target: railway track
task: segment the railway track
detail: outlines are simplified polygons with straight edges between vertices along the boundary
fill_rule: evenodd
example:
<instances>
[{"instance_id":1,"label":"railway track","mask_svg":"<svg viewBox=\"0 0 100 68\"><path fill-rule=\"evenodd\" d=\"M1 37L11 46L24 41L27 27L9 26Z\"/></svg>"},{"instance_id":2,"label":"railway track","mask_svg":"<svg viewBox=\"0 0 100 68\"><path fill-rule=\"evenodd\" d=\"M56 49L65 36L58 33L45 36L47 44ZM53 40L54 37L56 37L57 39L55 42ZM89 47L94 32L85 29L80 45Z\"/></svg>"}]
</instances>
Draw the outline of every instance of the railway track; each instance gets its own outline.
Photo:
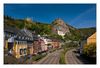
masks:
<instances>
[{"instance_id":1,"label":"railway track","mask_svg":"<svg viewBox=\"0 0 100 68\"><path fill-rule=\"evenodd\" d=\"M49 54L44 58L36 63L37 64L59 64L60 54L60 52L63 50L58 50L54 52Z\"/></svg>"},{"instance_id":2,"label":"railway track","mask_svg":"<svg viewBox=\"0 0 100 68\"><path fill-rule=\"evenodd\" d=\"M79 54L75 54L74 51L77 49L72 49L68 51L65 55L65 60L67 64L84 64L81 60L76 57L80 55Z\"/></svg>"},{"instance_id":3,"label":"railway track","mask_svg":"<svg viewBox=\"0 0 100 68\"><path fill-rule=\"evenodd\" d=\"M72 49L68 51L65 55L65 60L67 64L88 64L89 62L80 56L79 53L75 53L76 51L76 49Z\"/></svg>"}]
</instances>

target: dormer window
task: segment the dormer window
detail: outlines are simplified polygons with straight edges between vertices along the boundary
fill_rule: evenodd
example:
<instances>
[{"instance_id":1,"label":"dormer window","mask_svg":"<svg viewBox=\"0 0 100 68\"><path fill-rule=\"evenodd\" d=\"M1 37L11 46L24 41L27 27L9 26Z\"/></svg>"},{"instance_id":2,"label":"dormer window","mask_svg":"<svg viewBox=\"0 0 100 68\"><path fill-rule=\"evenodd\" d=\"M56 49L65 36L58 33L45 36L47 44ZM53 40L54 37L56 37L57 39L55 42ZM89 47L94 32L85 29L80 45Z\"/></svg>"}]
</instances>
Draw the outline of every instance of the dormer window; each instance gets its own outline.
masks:
<instances>
[{"instance_id":1,"label":"dormer window","mask_svg":"<svg viewBox=\"0 0 100 68\"><path fill-rule=\"evenodd\" d=\"M17 36L18 35L14 35L15 39Z\"/></svg>"},{"instance_id":2,"label":"dormer window","mask_svg":"<svg viewBox=\"0 0 100 68\"><path fill-rule=\"evenodd\" d=\"M18 41L16 41L16 44L18 44Z\"/></svg>"},{"instance_id":3,"label":"dormer window","mask_svg":"<svg viewBox=\"0 0 100 68\"><path fill-rule=\"evenodd\" d=\"M11 34L9 34L9 37L11 37Z\"/></svg>"},{"instance_id":4,"label":"dormer window","mask_svg":"<svg viewBox=\"0 0 100 68\"><path fill-rule=\"evenodd\" d=\"M27 40L27 36L25 39Z\"/></svg>"},{"instance_id":5,"label":"dormer window","mask_svg":"<svg viewBox=\"0 0 100 68\"><path fill-rule=\"evenodd\" d=\"M28 41L28 37L26 37L27 39Z\"/></svg>"},{"instance_id":6,"label":"dormer window","mask_svg":"<svg viewBox=\"0 0 100 68\"><path fill-rule=\"evenodd\" d=\"M19 36L19 39L21 39L21 36Z\"/></svg>"},{"instance_id":7,"label":"dormer window","mask_svg":"<svg viewBox=\"0 0 100 68\"><path fill-rule=\"evenodd\" d=\"M10 34L8 34L8 37L10 37Z\"/></svg>"},{"instance_id":8,"label":"dormer window","mask_svg":"<svg viewBox=\"0 0 100 68\"><path fill-rule=\"evenodd\" d=\"M8 33L7 36L8 37L10 37Z\"/></svg>"},{"instance_id":9,"label":"dormer window","mask_svg":"<svg viewBox=\"0 0 100 68\"><path fill-rule=\"evenodd\" d=\"M33 40L32 38L31 40Z\"/></svg>"},{"instance_id":10,"label":"dormer window","mask_svg":"<svg viewBox=\"0 0 100 68\"><path fill-rule=\"evenodd\" d=\"M11 37L14 35L10 34Z\"/></svg>"},{"instance_id":11,"label":"dormer window","mask_svg":"<svg viewBox=\"0 0 100 68\"><path fill-rule=\"evenodd\" d=\"M8 37L8 34L6 34L4 35Z\"/></svg>"},{"instance_id":12,"label":"dormer window","mask_svg":"<svg viewBox=\"0 0 100 68\"><path fill-rule=\"evenodd\" d=\"M21 38L24 39L24 37Z\"/></svg>"}]
</instances>

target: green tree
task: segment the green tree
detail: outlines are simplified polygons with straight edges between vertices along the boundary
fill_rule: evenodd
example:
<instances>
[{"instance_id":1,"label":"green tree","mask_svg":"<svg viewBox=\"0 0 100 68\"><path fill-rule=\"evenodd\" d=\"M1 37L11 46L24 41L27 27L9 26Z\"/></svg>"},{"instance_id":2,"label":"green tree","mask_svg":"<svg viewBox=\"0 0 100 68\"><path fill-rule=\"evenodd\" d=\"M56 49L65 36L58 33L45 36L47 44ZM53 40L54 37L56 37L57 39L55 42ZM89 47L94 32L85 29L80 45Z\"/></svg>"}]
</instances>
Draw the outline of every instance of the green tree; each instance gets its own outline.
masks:
<instances>
[{"instance_id":1,"label":"green tree","mask_svg":"<svg viewBox=\"0 0 100 68\"><path fill-rule=\"evenodd\" d=\"M95 56L96 56L96 43L92 43L94 44L84 45L83 51L83 55L84 54L90 57Z\"/></svg>"}]
</instances>

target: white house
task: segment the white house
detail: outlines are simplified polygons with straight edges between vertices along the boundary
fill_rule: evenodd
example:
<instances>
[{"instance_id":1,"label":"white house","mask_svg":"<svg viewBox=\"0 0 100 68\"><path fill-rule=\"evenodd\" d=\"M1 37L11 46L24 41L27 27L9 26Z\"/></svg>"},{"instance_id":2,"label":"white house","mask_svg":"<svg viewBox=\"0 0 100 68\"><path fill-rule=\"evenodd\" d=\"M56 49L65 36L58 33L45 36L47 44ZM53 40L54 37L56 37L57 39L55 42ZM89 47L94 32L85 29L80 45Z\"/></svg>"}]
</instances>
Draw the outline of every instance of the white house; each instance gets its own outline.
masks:
<instances>
[{"instance_id":1,"label":"white house","mask_svg":"<svg viewBox=\"0 0 100 68\"><path fill-rule=\"evenodd\" d=\"M66 34L62 31L58 30L58 35L64 36Z\"/></svg>"}]
</instances>

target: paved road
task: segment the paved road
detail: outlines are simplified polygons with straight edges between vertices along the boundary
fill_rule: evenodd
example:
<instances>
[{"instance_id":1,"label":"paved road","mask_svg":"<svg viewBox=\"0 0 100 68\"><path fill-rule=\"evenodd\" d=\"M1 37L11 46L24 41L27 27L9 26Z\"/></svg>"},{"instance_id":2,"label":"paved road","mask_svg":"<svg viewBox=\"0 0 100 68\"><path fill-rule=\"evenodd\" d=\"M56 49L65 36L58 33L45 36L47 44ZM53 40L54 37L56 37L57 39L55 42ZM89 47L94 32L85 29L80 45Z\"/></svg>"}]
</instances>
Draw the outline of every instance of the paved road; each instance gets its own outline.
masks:
<instances>
[{"instance_id":1,"label":"paved road","mask_svg":"<svg viewBox=\"0 0 100 68\"><path fill-rule=\"evenodd\" d=\"M72 49L68 51L65 55L65 60L67 64L84 64L88 62L80 57L80 56L76 51L76 49Z\"/></svg>"},{"instance_id":2,"label":"paved road","mask_svg":"<svg viewBox=\"0 0 100 68\"><path fill-rule=\"evenodd\" d=\"M44 58L35 64L59 64L60 54L60 52L63 50L58 50L54 52L49 54Z\"/></svg>"}]
</instances>

